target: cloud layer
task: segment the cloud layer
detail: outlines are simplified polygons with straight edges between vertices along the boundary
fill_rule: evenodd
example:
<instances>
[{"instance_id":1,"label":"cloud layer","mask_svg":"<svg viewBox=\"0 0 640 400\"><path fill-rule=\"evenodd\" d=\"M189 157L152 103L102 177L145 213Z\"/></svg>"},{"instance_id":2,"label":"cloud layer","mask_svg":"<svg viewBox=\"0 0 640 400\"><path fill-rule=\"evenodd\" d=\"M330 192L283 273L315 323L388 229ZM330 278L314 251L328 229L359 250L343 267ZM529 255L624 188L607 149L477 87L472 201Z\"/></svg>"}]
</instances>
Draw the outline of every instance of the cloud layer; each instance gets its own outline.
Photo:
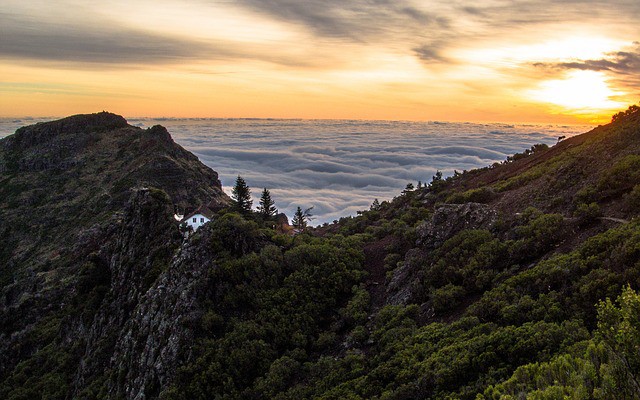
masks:
<instances>
[{"instance_id":1,"label":"cloud layer","mask_svg":"<svg viewBox=\"0 0 640 400\"><path fill-rule=\"evenodd\" d=\"M587 131L587 126L527 125L426 122L319 120L213 119L129 119L130 124L145 127L161 124L167 128L176 142L195 154L207 165L218 172L225 191L230 194L237 175L241 175L252 188L255 206L262 188L268 187L280 211L291 217L298 205L304 209L314 205L315 224L321 224L368 209L374 199L388 200L398 195L407 183L428 182L438 169L447 177L455 170L461 171L486 166L538 143L554 144L559 136L569 136ZM14 132L18 127L43 121L48 119L0 119L0 138Z\"/></svg>"},{"instance_id":2,"label":"cloud layer","mask_svg":"<svg viewBox=\"0 0 640 400\"><path fill-rule=\"evenodd\" d=\"M428 182L438 169L448 176L455 170L461 171L488 165L529 147L536 143L554 144L558 137L586 131L588 127L422 122L217 119L191 120L131 120L128 122L149 126L158 123L167 127L176 141L195 154L206 164L218 172L224 187L229 193L237 175L241 175L251 187L256 200L263 187L269 188L278 208L291 216L298 205L304 208L313 206L317 218L313 223L323 223L367 209L375 198L386 201L398 195L408 182Z\"/></svg>"}]
</instances>

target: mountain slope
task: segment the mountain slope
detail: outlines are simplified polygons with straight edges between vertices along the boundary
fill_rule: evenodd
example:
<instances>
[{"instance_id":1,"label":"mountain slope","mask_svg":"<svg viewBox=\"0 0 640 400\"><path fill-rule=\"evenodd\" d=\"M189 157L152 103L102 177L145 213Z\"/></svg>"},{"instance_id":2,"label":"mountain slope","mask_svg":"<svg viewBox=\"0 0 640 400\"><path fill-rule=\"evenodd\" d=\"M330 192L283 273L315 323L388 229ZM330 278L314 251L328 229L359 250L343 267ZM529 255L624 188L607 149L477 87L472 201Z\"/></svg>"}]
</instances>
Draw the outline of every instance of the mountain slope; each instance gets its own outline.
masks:
<instances>
[{"instance_id":1,"label":"mountain slope","mask_svg":"<svg viewBox=\"0 0 640 400\"><path fill-rule=\"evenodd\" d=\"M167 266L183 239L173 218L174 207L183 210L204 205L219 209L229 204L229 199L223 192L216 173L174 142L164 127L156 126L146 130L128 125L123 117L103 112L97 114L72 116L61 120L21 128L15 134L0 140L0 232L3 240L0 253L0 377L14 379L24 373L24 369L54 374L57 390L67 391L75 383L90 380L103 373L105 365L100 361L110 356L119 334L144 293ZM80 370L75 372L76 364L82 359Z\"/></svg>"},{"instance_id":2,"label":"mountain slope","mask_svg":"<svg viewBox=\"0 0 640 400\"><path fill-rule=\"evenodd\" d=\"M640 196L639 154L640 114L631 112L611 124L562 142L550 149L540 146L510 158L505 163L443 179L437 176L426 188L406 191L400 196L347 219L295 239L313 244L335 243L360 253L364 264L331 277L334 283L351 275L351 293L321 291L315 287L328 281L319 278L320 263L298 259L285 250L250 249L223 258L210 294L215 301L203 307L206 316L196 334L195 357L180 370L180 379L167 393L168 398L184 399L223 396L230 398L404 399L481 398L514 398L542 393L551 398L574 395L586 398L615 398L621 392L634 399L640 395L634 383L638 380L636 349L640 338L630 333L621 344L605 332L625 324L640 328L640 318L625 318L638 294L627 294L627 304L603 306L599 317L595 305L604 298L616 299L626 285L640 289L640 226L637 219ZM316 306L332 300L334 312L315 314ZM311 269L296 274L296 264Z\"/></svg>"},{"instance_id":3,"label":"mountain slope","mask_svg":"<svg viewBox=\"0 0 640 400\"><path fill-rule=\"evenodd\" d=\"M91 116L78 131L95 135L141 135L138 146L117 147L106 161L89 144L70 157L36 147L24 138L1 146L2 181L12 184L1 210L17 246L0 248L11 278L4 284L0 344L0 397L11 399L36 398L290 399L539 398L639 398L640 294L640 223L637 218L640 204L640 114L633 107L610 124L550 147L539 146L496 165L446 178L435 176L431 183L327 227L307 231L294 237L277 233L272 221L253 212L235 213L221 207L228 201L216 188L203 194L181 193L177 183L187 178L205 185L212 173L194 164L153 183L157 188L130 188L117 183L135 176L133 186L154 177L154 167L140 161L166 157L165 140L146 148L143 138L162 128L145 131L126 126L112 115ZM174 204L204 204L212 197L221 206L217 216L185 241L171 218ZM35 187L57 181L66 197L47 190L47 203L29 203ZM83 190L77 178L107 190L109 198ZM43 168L31 154L48 154ZM45 222L31 220L27 214L33 209ZM72 131L66 122L52 131ZM98 217L81 216L86 207ZM620 303L599 302L620 296Z\"/></svg>"}]
</instances>

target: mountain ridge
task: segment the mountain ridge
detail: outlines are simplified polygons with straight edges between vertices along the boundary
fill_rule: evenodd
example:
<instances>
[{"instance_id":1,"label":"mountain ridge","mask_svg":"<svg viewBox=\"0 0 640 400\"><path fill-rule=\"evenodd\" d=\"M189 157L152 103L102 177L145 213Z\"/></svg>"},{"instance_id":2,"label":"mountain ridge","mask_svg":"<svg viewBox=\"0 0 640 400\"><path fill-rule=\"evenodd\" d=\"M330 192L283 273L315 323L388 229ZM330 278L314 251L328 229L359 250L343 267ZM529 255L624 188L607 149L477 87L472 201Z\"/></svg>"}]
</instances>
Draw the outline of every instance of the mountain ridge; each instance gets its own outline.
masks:
<instances>
[{"instance_id":1,"label":"mountain ridge","mask_svg":"<svg viewBox=\"0 0 640 400\"><path fill-rule=\"evenodd\" d=\"M605 333L623 323L616 305L598 302L622 294L632 300L640 284L638 211L640 207L640 113L628 112L611 123L548 148L538 145L499 164L445 178L437 175L424 187L408 189L395 198L333 224L291 236L276 232L271 220L252 212L235 212L211 173L172 141L164 128L138 129L108 113L21 129L16 139L0 140L0 232L10 239L0 248L2 299L0 306L0 395L5 398L144 398L187 399L211 397L301 399L513 398L534 394L576 396L588 389L587 398L610 398L623 390L630 399L640 394L632 385L638 371L619 362L621 356L633 364L640 360ZM210 203L213 196L219 208L216 218L185 239L172 217L174 205ZM196 183L194 192L180 190L185 180ZM106 153L97 152L96 143L112 145ZM91 213L64 219L85 207ZM23 217L29 209L43 221ZM50 193L37 192L42 185L53 186ZM631 335L628 343L640 343Z\"/></svg>"}]
</instances>

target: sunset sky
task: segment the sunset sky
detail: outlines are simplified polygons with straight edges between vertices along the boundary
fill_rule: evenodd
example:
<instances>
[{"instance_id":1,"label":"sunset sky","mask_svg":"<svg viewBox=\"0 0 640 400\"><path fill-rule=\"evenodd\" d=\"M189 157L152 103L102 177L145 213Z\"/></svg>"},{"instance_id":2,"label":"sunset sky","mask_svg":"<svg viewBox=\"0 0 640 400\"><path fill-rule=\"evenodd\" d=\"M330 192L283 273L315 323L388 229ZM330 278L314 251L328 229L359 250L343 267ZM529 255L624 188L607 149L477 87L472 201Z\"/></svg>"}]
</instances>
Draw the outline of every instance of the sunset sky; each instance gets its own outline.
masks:
<instances>
[{"instance_id":1,"label":"sunset sky","mask_svg":"<svg viewBox=\"0 0 640 400\"><path fill-rule=\"evenodd\" d=\"M188 1L168 0L45 0L0 0L0 117L57 116L106 110L127 116L320 118L580 123L606 121L613 112L640 100L640 1L502 1L337 0L315 1L287 0Z\"/></svg>"}]
</instances>

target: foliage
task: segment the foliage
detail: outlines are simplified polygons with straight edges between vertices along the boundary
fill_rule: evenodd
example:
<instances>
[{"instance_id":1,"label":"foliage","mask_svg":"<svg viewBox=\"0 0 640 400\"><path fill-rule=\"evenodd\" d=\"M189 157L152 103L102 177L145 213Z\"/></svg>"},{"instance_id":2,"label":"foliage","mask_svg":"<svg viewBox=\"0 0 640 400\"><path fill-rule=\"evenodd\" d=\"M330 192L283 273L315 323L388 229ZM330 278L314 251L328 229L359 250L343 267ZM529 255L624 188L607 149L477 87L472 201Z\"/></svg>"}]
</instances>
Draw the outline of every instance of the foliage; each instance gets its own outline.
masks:
<instances>
[{"instance_id":1,"label":"foliage","mask_svg":"<svg viewBox=\"0 0 640 400\"><path fill-rule=\"evenodd\" d=\"M211 398L218 394L233 398L244 398L258 396L272 397L293 385L313 350L324 350L333 343L331 336L343 331L339 323L343 318L347 324L359 324L366 320L369 294L359 286L364 274L362 270L362 253L357 247L357 241L339 237L329 240L315 240L310 238L286 250L267 243L244 252L240 257L224 256L219 261L220 267L213 270L210 280L209 308L202 320L200 337L195 348L195 361L182 369L176 389L166 393L169 398ZM214 225L214 237L228 236L224 225ZM255 237L258 233L255 226L245 223L247 230L243 234ZM333 311L341 307L342 311L338 315Z\"/></svg>"},{"instance_id":2,"label":"foliage","mask_svg":"<svg viewBox=\"0 0 640 400\"><path fill-rule=\"evenodd\" d=\"M614 122L624 119L637 114L640 113L640 107L636 105L631 105L627 110L623 111L617 113L612 116L611 121Z\"/></svg>"},{"instance_id":3,"label":"foliage","mask_svg":"<svg viewBox=\"0 0 640 400\"><path fill-rule=\"evenodd\" d=\"M252 207L251 192L245 181L242 177L238 175L235 182L234 186L232 190L232 198L234 202L234 210L243 214L251 212Z\"/></svg>"},{"instance_id":4,"label":"foliage","mask_svg":"<svg viewBox=\"0 0 640 400\"><path fill-rule=\"evenodd\" d=\"M587 225L595 222L598 218L602 216L602 212L598 204L594 202L587 204L583 203L579 203L573 215L577 218L580 225Z\"/></svg>"},{"instance_id":5,"label":"foliage","mask_svg":"<svg viewBox=\"0 0 640 400\"><path fill-rule=\"evenodd\" d=\"M636 184L633 188L631 192L626 195L625 199L626 205L629 210L636 213L640 210L640 184Z\"/></svg>"},{"instance_id":6,"label":"foliage","mask_svg":"<svg viewBox=\"0 0 640 400\"><path fill-rule=\"evenodd\" d=\"M472 189L462 193L455 193L449 196L445 201L447 203L465 203L469 202L484 203L488 203L496 197L495 189L488 187L480 187L482 188Z\"/></svg>"},{"instance_id":7,"label":"foliage","mask_svg":"<svg viewBox=\"0 0 640 400\"><path fill-rule=\"evenodd\" d=\"M613 194L632 189L632 187L640 181L640 155L633 154L625 157L618 161L604 172L598 183L599 190Z\"/></svg>"},{"instance_id":8,"label":"foliage","mask_svg":"<svg viewBox=\"0 0 640 400\"><path fill-rule=\"evenodd\" d=\"M258 212L262 217L267 219L275 216L278 211L268 189L264 188L261 195L259 202Z\"/></svg>"},{"instance_id":9,"label":"foliage","mask_svg":"<svg viewBox=\"0 0 640 400\"><path fill-rule=\"evenodd\" d=\"M312 216L311 211L313 207L308 208L303 211L299 205L292 219L292 225L300 231L304 231L307 227L308 223L311 219Z\"/></svg>"},{"instance_id":10,"label":"foliage","mask_svg":"<svg viewBox=\"0 0 640 400\"><path fill-rule=\"evenodd\" d=\"M545 398L603 399L636 399L640 397L640 358L638 351L640 344L640 295L627 286L618 297L619 307L608 299L598 303L598 328L593 338L573 348L570 352L558 355L548 362L532 363L519 367L510 378L501 383L486 389L481 399Z\"/></svg>"},{"instance_id":11,"label":"foliage","mask_svg":"<svg viewBox=\"0 0 640 400\"><path fill-rule=\"evenodd\" d=\"M605 371L611 376L603 377L605 382L611 381L611 387L616 389L617 395L621 398L640 398L640 295L627 286L618 298L619 308L608 298L604 301L600 301L598 305L598 328L596 337L603 341L608 352L611 366Z\"/></svg>"},{"instance_id":12,"label":"foliage","mask_svg":"<svg viewBox=\"0 0 640 400\"><path fill-rule=\"evenodd\" d=\"M536 144L531 147L531 148L526 150L522 153L516 153L512 156L508 156L506 160L507 163L517 161L524 158L528 157L534 154L542 152L548 150L548 145L544 144Z\"/></svg>"}]
</instances>

